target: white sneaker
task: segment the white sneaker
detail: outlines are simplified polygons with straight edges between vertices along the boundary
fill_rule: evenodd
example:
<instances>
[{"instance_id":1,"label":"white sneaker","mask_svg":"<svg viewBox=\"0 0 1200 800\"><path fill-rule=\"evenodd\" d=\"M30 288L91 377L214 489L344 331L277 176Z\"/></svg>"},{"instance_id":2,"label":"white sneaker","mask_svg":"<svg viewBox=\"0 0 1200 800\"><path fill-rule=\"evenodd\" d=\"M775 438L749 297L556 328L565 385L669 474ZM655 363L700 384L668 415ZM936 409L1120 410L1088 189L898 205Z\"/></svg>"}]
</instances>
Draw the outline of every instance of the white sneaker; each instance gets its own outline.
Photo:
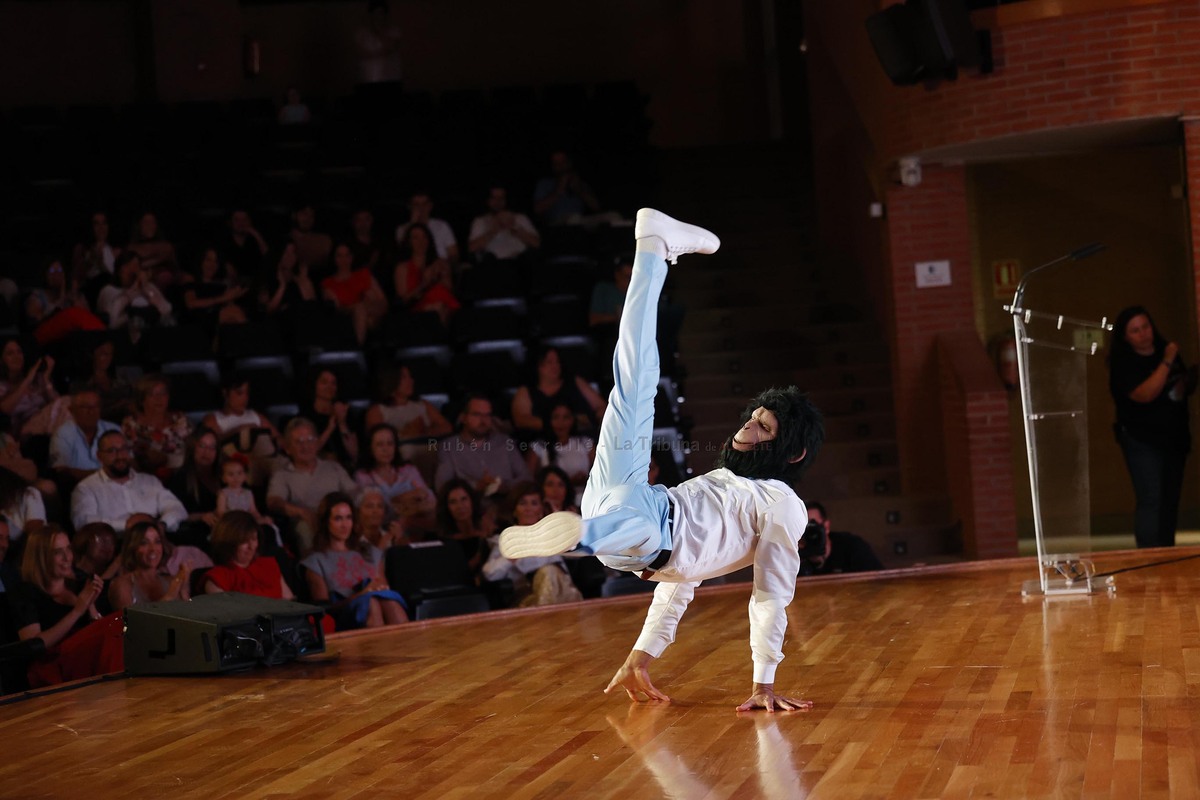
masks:
<instances>
[{"instance_id":1,"label":"white sneaker","mask_svg":"<svg viewBox=\"0 0 1200 800\"><path fill-rule=\"evenodd\" d=\"M668 251L667 258L672 264L676 263L679 255L691 253L711 254L717 251L720 245L720 240L715 234L703 228L678 221L667 215L654 209L642 208L637 213L635 227L635 239L656 236L663 240Z\"/></svg>"},{"instance_id":2,"label":"white sneaker","mask_svg":"<svg viewBox=\"0 0 1200 800\"><path fill-rule=\"evenodd\" d=\"M551 513L531 526L511 526L501 534L499 544L502 555L510 559L538 556L549 556L561 554L574 549L579 543L583 534L583 520L578 514L564 511Z\"/></svg>"}]
</instances>

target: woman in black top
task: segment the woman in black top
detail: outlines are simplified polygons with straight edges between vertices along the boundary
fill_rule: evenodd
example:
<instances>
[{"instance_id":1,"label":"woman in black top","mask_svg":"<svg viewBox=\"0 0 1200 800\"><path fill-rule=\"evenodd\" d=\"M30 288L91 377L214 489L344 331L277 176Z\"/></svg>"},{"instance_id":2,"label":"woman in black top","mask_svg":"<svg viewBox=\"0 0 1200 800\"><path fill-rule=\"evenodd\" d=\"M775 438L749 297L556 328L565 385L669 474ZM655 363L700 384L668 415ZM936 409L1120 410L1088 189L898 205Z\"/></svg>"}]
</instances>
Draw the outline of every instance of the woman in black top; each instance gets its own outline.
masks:
<instances>
[{"instance_id":1,"label":"woman in black top","mask_svg":"<svg viewBox=\"0 0 1200 800\"><path fill-rule=\"evenodd\" d=\"M1173 546L1185 463L1190 447L1190 436L1186 398L1194 387L1195 372L1187 369L1178 353L1178 344L1167 341L1158 331L1145 308L1134 306L1122 310L1115 320L1110 359L1110 388L1116 407L1115 433L1131 475L1136 497L1135 534L1138 547Z\"/></svg>"}]
</instances>

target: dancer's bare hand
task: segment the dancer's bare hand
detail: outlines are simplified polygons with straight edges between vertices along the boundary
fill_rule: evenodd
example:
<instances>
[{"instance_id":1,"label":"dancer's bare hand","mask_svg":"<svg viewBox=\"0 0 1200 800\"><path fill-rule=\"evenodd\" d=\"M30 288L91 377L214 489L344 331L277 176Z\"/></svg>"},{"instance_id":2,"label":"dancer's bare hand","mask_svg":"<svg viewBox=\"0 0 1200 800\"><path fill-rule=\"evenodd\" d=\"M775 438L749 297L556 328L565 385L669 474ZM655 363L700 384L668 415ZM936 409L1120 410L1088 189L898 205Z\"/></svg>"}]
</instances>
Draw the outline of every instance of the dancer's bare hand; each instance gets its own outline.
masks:
<instances>
[{"instance_id":1,"label":"dancer's bare hand","mask_svg":"<svg viewBox=\"0 0 1200 800\"><path fill-rule=\"evenodd\" d=\"M646 652L634 649L629 655L605 689L605 694L611 694L620 686L634 702L644 702L643 694L646 700L655 700L670 703L670 698L655 688L650 678L648 667L653 657Z\"/></svg>"},{"instance_id":2,"label":"dancer's bare hand","mask_svg":"<svg viewBox=\"0 0 1200 800\"><path fill-rule=\"evenodd\" d=\"M813 701L797 699L776 695L773 690L773 684L760 684L756 683L751 696L746 702L736 708L736 711L741 712L757 709L764 709L770 713L777 710L786 711L807 711L813 707Z\"/></svg>"}]
</instances>

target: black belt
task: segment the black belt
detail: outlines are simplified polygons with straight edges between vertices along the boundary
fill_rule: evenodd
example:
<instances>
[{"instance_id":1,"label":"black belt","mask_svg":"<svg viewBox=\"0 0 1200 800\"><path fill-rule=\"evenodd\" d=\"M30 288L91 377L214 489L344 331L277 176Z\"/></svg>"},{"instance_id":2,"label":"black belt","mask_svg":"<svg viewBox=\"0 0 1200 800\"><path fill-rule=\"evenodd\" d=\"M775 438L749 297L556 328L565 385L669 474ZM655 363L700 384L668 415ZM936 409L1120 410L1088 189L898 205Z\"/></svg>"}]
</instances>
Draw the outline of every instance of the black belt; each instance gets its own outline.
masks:
<instances>
[{"instance_id":1,"label":"black belt","mask_svg":"<svg viewBox=\"0 0 1200 800\"><path fill-rule=\"evenodd\" d=\"M670 549L662 549L644 570L639 573L640 577L647 580L658 570L665 566L669 560L672 552ZM674 503L669 500L668 521L668 531L673 534L674 516Z\"/></svg>"}]
</instances>

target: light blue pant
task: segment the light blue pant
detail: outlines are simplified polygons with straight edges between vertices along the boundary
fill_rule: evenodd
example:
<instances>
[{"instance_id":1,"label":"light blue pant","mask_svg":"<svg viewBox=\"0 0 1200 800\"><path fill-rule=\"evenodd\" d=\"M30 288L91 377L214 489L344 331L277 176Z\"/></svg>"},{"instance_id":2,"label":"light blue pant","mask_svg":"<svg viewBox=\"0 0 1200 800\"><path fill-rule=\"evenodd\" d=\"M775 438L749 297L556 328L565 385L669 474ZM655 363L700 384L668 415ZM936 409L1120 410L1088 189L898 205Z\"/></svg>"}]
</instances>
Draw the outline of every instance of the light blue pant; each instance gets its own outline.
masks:
<instances>
[{"instance_id":1,"label":"light blue pant","mask_svg":"<svg viewBox=\"0 0 1200 800\"><path fill-rule=\"evenodd\" d=\"M656 338L657 302L668 271L666 261L650 253L639 252L635 255L632 274L619 326L619 334L614 356L614 384L600 431L595 459L582 500L584 531L581 544L611 568L637 572L648 566L660 551L672 547L668 525L669 498L665 488L648 484L654 421L654 403L659 381L659 359Z\"/></svg>"}]
</instances>

